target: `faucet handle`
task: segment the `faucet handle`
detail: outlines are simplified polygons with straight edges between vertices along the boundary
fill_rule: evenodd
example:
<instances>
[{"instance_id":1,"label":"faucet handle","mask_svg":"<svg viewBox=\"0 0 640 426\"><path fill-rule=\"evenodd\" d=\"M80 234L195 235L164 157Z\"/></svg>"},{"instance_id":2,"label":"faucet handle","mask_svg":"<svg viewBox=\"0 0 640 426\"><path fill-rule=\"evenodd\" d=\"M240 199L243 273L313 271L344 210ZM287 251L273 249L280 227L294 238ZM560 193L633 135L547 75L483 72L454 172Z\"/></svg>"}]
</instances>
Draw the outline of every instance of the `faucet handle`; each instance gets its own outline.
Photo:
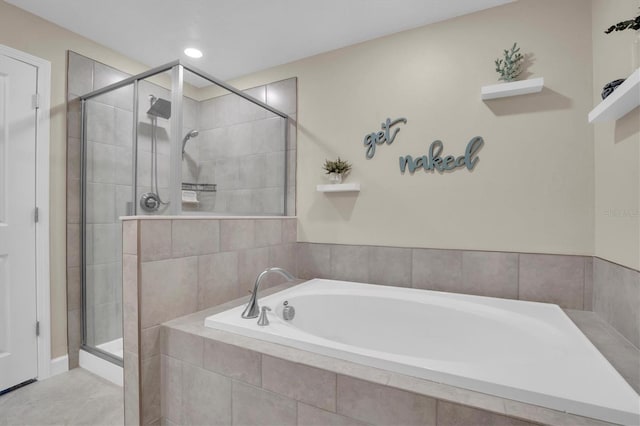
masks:
<instances>
[{"instance_id":1,"label":"faucet handle","mask_svg":"<svg viewBox=\"0 0 640 426\"><path fill-rule=\"evenodd\" d=\"M265 326L269 325L269 321L267 315L267 311L271 311L270 307L264 306L261 309L261 311L259 319L257 323L260 326Z\"/></svg>"}]
</instances>

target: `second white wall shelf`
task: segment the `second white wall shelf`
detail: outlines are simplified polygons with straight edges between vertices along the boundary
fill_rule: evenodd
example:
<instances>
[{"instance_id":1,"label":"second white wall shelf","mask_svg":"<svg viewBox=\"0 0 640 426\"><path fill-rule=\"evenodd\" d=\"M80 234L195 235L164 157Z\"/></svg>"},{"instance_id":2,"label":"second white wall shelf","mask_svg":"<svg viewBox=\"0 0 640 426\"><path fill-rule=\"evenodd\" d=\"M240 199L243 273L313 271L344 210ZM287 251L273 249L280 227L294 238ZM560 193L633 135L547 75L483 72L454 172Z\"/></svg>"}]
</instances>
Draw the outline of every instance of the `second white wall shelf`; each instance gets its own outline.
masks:
<instances>
[{"instance_id":1,"label":"second white wall shelf","mask_svg":"<svg viewBox=\"0 0 640 426\"><path fill-rule=\"evenodd\" d=\"M544 77L498 84L482 86L481 91L481 100L487 100L508 97L541 92L544 86Z\"/></svg>"},{"instance_id":2,"label":"second white wall shelf","mask_svg":"<svg viewBox=\"0 0 640 426\"><path fill-rule=\"evenodd\" d=\"M589 123L601 121L616 120L622 117L640 105L640 68L638 68L618 87L606 98L601 102L589 113L588 118Z\"/></svg>"},{"instance_id":3,"label":"second white wall shelf","mask_svg":"<svg viewBox=\"0 0 640 426\"><path fill-rule=\"evenodd\" d=\"M332 193L335 192L360 192L360 183L344 183L342 184L333 184L317 185L317 191L320 192Z\"/></svg>"}]
</instances>

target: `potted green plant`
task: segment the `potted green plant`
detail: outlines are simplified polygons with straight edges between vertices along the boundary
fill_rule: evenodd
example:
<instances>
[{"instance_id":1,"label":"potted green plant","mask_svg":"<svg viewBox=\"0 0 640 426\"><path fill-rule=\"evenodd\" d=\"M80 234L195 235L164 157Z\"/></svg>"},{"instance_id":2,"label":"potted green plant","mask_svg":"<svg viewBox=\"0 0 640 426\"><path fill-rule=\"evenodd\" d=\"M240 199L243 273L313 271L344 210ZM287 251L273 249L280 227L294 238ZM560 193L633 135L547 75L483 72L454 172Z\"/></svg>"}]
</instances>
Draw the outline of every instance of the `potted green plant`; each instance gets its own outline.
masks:
<instances>
[{"instance_id":1,"label":"potted green plant","mask_svg":"<svg viewBox=\"0 0 640 426\"><path fill-rule=\"evenodd\" d=\"M341 183L344 176L350 172L352 165L347 161L342 160L339 156L336 161L325 160L323 167L325 171L329 176L330 181L333 183Z\"/></svg>"},{"instance_id":2,"label":"potted green plant","mask_svg":"<svg viewBox=\"0 0 640 426\"><path fill-rule=\"evenodd\" d=\"M495 60L496 71L500 74L499 80L510 82L516 79L522 71L524 56L520 53L520 49L515 42L509 51L505 49L503 53L504 59L499 58Z\"/></svg>"}]
</instances>

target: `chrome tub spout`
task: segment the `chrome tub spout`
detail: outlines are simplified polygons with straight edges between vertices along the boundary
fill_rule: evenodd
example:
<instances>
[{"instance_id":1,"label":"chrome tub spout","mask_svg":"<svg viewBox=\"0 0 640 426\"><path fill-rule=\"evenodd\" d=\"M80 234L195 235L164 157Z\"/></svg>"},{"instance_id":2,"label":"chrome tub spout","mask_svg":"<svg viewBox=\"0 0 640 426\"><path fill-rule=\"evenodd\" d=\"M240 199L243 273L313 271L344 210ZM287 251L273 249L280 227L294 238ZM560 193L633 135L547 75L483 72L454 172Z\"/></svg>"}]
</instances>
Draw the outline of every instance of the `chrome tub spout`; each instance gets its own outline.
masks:
<instances>
[{"instance_id":1,"label":"chrome tub spout","mask_svg":"<svg viewBox=\"0 0 640 426\"><path fill-rule=\"evenodd\" d=\"M265 276L271 273L277 273L283 276L290 282L295 280L295 277L287 271L281 268L277 267L271 267L266 269L261 273L260 273L255 282L253 291L250 299L246 307L241 316L247 319L254 318L258 318L260 310L257 302L258 296L259 286L261 282Z\"/></svg>"}]
</instances>

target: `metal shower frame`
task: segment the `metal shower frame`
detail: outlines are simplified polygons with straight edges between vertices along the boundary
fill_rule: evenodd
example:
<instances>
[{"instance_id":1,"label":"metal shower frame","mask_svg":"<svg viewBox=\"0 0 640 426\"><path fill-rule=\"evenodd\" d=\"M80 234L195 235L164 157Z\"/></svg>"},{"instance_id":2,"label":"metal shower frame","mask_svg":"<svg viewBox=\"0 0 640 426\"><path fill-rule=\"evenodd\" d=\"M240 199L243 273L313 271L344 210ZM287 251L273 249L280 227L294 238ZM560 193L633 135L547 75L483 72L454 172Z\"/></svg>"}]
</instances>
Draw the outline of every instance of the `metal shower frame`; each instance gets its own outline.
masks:
<instances>
[{"instance_id":1,"label":"metal shower frame","mask_svg":"<svg viewBox=\"0 0 640 426\"><path fill-rule=\"evenodd\" d=\"M85 237L86 233L86 183L87 101L115 90L128 86L133 84L133 104L132 113L133 117L132 140L132 186L132 210L127 213L134 216L138 212L137 201L137 180L138 117L138 97L139 81L171 70L171 94L172 114L170 120L171 131L170 178L169 182L172 186L170 193L170 208L169 215L180 215L178 209L181 204L180 184L182 176L183 99L184 69L254 104L259 106L284 119L284 139L285 145L284 154L285 158L283 195L283 217L287 212L288 174L289 174L287 156L289 145L289 137L288 133L290 117L286 114L195 67L180 60L176 60L80 96L81 110L81 175L80 183L81 199L80 217L81 221L81 269L82 309L82 336L81 349L113 363L122 366L123 360L109 353L86 344L86 265Z\"/></svg>"}]
</instances>

